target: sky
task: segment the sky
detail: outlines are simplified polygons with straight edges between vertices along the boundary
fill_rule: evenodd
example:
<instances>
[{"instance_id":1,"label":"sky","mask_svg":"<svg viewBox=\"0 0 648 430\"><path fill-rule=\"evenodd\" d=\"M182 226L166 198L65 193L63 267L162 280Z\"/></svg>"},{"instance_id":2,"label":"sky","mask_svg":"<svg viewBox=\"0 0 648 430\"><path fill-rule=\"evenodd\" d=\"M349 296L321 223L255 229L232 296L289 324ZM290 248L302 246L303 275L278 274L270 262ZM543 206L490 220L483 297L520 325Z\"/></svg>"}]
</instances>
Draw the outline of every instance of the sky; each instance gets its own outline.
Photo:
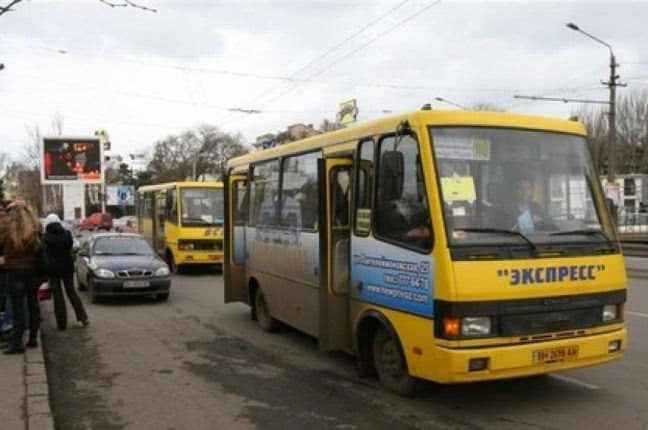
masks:
<instances>
[{"instance_id":1,"label":"sky","mask_svg":"<svg viewBox=\"0 0 648 430\"><path fill-rule=\"evenodd\" d=\"M27 128L38 126L46 135L56 114L64 118L64 135L88 135L101 128L110 133L113 154L147 153L157 140L203 123L213 124L225 131L242 134L249 143L257 136L300 122L317 126L324 118L334 119L340 102L357 98L360 122L394 112L414 111L427 102L441 110L455 107L435 100L437 96L464 106L487 102L512 112L568 117L578 105L515 99L514 94L606 100L608 92L599 82L608 76L609 53L604 46L564 26L571 21L613 46L620 68L620 77L630 85L619 93L648 89L648 1L583 1L335 0L138 0L138 4L157 9L156 13L130 7L110 7L97 0L27 0L0 17L0 61L6 68L0 71L0 151L20 159L28 137ZM230 109L252 109L261 113L234 112ZM1 7L10 0L0 0Z\"/></svg>"}]
</instances>

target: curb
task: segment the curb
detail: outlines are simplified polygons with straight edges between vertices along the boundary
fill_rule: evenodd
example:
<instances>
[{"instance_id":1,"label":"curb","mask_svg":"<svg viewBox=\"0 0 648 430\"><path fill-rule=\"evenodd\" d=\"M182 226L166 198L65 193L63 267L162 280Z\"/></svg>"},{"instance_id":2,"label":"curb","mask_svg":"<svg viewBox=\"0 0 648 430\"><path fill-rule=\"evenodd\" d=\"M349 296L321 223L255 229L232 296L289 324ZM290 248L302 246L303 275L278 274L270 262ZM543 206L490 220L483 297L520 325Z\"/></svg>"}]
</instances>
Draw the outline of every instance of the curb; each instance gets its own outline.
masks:
<instances>
[{"instance_id":1,"label":"curb","mask_svg":"<svg viewBox=\"0 0 648 430\"><path fill-rule=\"evenodd\" d=\"M39 330L38 347L33 349L27 348L25 355L25 389L26 399L25 404L26 426L27 430L54 430L55 428L50 405L49 390L43 350L42 349L42 336Z\"/></svg>"}]
</instances>

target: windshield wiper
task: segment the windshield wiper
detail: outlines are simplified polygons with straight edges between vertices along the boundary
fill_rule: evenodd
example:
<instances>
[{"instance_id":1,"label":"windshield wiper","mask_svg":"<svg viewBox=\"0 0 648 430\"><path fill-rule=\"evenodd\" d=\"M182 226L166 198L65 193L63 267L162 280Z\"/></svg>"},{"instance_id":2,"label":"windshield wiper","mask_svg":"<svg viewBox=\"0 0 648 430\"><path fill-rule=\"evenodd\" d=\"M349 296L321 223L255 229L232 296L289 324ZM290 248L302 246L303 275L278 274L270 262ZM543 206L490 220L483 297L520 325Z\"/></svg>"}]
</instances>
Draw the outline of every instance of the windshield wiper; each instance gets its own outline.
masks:
<instances>
[{"instance_id":1,"label":"windshield wiper","mask_svg":"<svg viewBox=\"0 0 648 430\"><path fill-rule=\"evenodd\" d=\"M613 242L602 230L590 229L575 229L577 230L560 231L548 234L551 236L555 236L578 235L597 235L603 238L610 246L614 246Z\"/></svg>"},{"instance_id":2,"label":"windshield wiper","mask_svg":"<svg viewBox=\"0 0 648 430\"><path fill-rule=\"evenodd\" d=\"M457 228L452 231L461 231L471 233L491 233L504 234L521 238L529 247L531 251L533 256L537 256L537 248L535 244L526 236L522 233L517 231L503 229L493 228Z\"/></svg>"}]
</instances>

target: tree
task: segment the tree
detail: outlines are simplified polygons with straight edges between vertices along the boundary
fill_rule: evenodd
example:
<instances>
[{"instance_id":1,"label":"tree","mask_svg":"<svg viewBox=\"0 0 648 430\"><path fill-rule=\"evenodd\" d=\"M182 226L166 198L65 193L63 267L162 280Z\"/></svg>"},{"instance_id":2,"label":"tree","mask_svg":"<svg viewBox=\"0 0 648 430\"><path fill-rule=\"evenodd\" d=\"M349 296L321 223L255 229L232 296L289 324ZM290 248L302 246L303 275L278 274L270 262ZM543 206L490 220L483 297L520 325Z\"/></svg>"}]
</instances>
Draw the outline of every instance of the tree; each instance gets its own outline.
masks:
<instances>
[{"instance_id":1,"label":"tree","mask_svg":"<svg viewBox=\"0 0 648 430\"><path fill-rule=\"evenodd\" d=\"M622 95L617 102L616 167L618 173L648 173L648 91L631 91ZM588 143L594 163L602 173L607 171L608 123L607 106L592 106L583 105L575 111L574 115L586 125L588 137Z\"/></svg>"},{"instance_id":2,"label":"tree","mask_svg":"<svg viewBox=\"0 0 648 430\"><path fill-rule=\"evenodd\" d=\"M344 127L338 120L332 121L326 118L322 120L318 129L319 131L324 133L326 132L335 131L344 128Z\"/></svg>"},{"instance_id":3,"label":"tree","mask_svg":"<svg viewBox=\"0 0 648 430\"><path fill-rule=\"evenodd\" d=\"M501 108L494 104L486 102L482 103L477 103L472 106L471 110L478 111L482 111L501 112L505 112L505 109Z\"/></svg>"},{"instance_id":4,"label":"tree","mask_svg":"<svg viewBox=\"0 0 648 430\"><path fill-rule=\"evenodd\" d=\"M121 7L130 7L154 13L157 12L157 9L149 7L136 3L131 0L123 0L120 2L115 2L107 0L99 0L99 2L103 4L112 8ZM7 12L14 11L13 7L25 0L12 0L5 6L0 6L0 16Z\"/></svg>"},{"instance_id":5,"label":"tree","mask_svg":"<svg viewBox=\"0 0 648 430\"><path fill-rule=\"evenodd\" d=\"M155 144L151 161L149 163L148 168L153 174L155 182L168 182L186 180L192 178L194 162L196 167L196 177L203 177L208 174L222 176L222 171L227 160L233 157L247 153L248 149L243 143L242 135L234 135L219 131L218 127L211 125L203 125L194 129L189 129L178 135L170 135Z\"/></svg>"}]
</instances>

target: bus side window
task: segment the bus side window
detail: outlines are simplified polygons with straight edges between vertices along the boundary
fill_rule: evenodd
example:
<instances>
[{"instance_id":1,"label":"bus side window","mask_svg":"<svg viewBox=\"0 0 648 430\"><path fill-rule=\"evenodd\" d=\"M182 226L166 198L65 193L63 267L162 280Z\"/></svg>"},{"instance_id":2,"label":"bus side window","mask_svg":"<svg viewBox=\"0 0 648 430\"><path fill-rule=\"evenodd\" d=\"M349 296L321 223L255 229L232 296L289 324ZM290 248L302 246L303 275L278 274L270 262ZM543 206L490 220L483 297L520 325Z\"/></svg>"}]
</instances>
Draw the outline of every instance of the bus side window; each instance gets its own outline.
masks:
<instances>
[{"instance_id":1,"label":"bus side window","mask_svg":"<svg viewBox=\"0 0 648 430\"><path fill-rule=\"evenodd\" d=\"M432 242L432 231L428 205L417 142L414 136L408 135L399 137L391 136L381 139L379 146L379 157L378 164L376 206L374 226L376 236L392 242L423 251L430 251Z\"/></svg>"},{"instance_id":2,"label":"bus side window","mask_svg":"<svg viewBox=\"0 0 648 430\"><path fill-rule=\"evenodd\" d=\"M173 224L178 224L177 217L177 189L172 189L168 191L166 201L166 220Z\"/></svg>"},{"instance_id":3,"label":"bus side window","mask_svg":"<svg viewBox=\"0 0 648 430\"><path fill-rule=\"evenodd\" d=\"M317 172L317 161L320 156L319 152L290 157L283 159L282 181L281 226L306 230L317 230L319 199Z\"/></svg>"},{"instance_id":4,"label":"bus side window","mask_svg":"<svg viewBox=\"0 0 648 430\"><path fill-rule=\"evenodd\" d=\"M374 165L374 144L373 140L369 139L360 142L358 152L356 173L357 171L356 183L355 216L354 218L356 235L367 235L370 233L373 186Z\"/></svg>"},{"instance_id":5,"label":"bus side window","mask_svg":"<svg viewBox=\"0 0 648 430\"><path fill-rule=\"evenodd\" d=\"M277 226L277 212L279 205L279 160L274 160L255 165L252 170L252 181L250 205L250 225L263 226Z\"/></svg>"},{"instance_id":6,"label":"bus side window","mask_svg":"<svg viewBox=\"0 0 648 430\"><path fill-rule=\"evenodd\" d=\"M247 182L243 180L235 181L233 213L233 224L236 226L245 226L248 215L248 193Z\"/></svg>"}]
</instances>

